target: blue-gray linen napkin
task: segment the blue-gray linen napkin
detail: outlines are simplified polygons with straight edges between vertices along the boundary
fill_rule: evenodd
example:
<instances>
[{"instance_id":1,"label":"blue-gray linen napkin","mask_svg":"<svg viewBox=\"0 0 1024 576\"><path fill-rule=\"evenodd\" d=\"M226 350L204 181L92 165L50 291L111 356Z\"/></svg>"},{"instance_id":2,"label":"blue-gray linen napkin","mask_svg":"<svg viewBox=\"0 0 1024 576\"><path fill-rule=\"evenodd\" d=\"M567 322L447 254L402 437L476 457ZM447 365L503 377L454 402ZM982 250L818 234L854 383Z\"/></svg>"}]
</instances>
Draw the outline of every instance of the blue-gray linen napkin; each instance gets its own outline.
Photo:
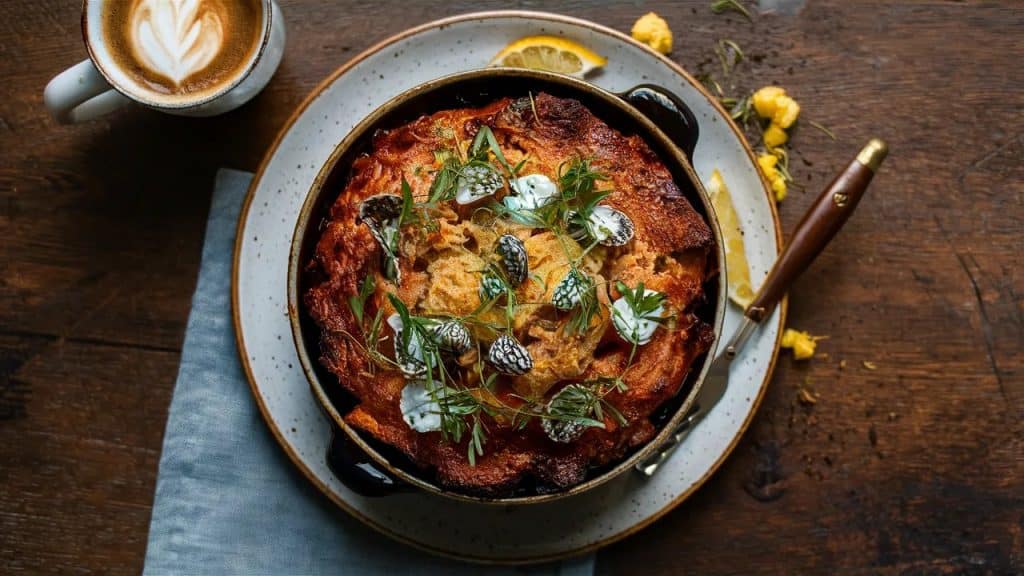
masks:
<instances>
[{"instance_id":1,"label":"blue-gray linen napkin","mask_svg":"<svg viewBox=\"0 0 1024 576\"><path fill-rule=\"evenodd\" d=\"M588 575L593 573L593 557L528 568L488 568L434 557L381 536L337 508L297 471L270 434L257 409L238 358L230 311L230 287L233 245L240 208L252 174L222 169L217 176L208 220L200 270L182 352L181 362L166 426L144 568L145 575L182 574L248 575L331 574L371 575L378 574L537 574Z\"/></svg>"}]
</instances>

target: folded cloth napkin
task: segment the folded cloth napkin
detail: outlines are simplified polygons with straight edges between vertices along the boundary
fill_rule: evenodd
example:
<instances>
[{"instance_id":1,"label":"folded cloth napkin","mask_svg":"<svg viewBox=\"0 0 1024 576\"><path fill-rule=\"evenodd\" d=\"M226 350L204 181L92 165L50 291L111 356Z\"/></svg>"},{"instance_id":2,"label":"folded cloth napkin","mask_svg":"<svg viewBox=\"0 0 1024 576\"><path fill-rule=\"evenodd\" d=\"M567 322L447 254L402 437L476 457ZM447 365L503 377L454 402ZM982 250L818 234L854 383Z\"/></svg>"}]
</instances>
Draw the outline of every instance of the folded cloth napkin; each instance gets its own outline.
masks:
<instances>
[{"instance_id":1,"label":"folded cloth napkin","mask_svg":"<svg viewBox=\"0 0 1024 576\"><path fill-rule=\"evenodd\" d=\"M484 573L590 575L593 571L593 557L529 568L487 568L434 557L386 538L353 519L323 496L297 471L270 434L251 395L237 355L230 310L230 288L233 245L240 208L252 174L223 169L217 174L198 280L183 348L180 368L168 416L152 514L144 571L145 575L252 574L451 575Z\"/></svg>"}]
</instances>

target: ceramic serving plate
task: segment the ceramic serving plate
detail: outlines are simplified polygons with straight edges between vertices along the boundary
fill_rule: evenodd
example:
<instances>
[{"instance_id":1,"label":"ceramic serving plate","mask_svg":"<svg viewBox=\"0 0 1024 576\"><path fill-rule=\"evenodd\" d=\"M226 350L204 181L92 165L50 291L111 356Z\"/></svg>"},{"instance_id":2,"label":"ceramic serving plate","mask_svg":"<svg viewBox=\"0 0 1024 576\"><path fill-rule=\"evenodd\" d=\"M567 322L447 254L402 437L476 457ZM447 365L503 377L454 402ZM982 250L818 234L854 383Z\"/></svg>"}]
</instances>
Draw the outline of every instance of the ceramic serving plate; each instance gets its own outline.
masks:
<instances>
[{"instance_id":1,"label":"ceramic serving plate","mask_svg":"<svg viewBox=\"0 0 1024 576\"><path fill-rule=\"evenodd\" d=\"M655 83L677 94L695 113L701 132L692 163L699 178L706 182L715 167L724 175L743 225L754 283L766 275L779 250L780 236L774 205L756 167L752 153L725 114L705 91L675 64L617 32L586 21L551 14L524 12L492 12L466 15L425 24L380 43L348 62L315 89L287 124L264 159L250 189L239 225L233 275L233 310L240 355L257 402L271 430L299 469L336 504L367 524L389 536L434 553L481 562L524 563L556 559L582 553L622 538L654 521L698 488L727 456L752 418L773 368L784 312L780 307L753 338L733 367L727 393L656 476L648 480L630 472L588 492L552 502L500 508L450 499L420 491L375 498L353 494L331 473L325 457L331 438L331 426L311 392L292 341L287 304L288 260L292 235L303 202L322 164L355 124L390 98L416 85L450 73L483 67L505 44L526 35L551 34L578 40L609 59L607 69L587 79L609 91L621 91L639 84ZM723 337L728 338L739 323L740 312L730 307L726 314Z\"/></svg>"}]
</instances>

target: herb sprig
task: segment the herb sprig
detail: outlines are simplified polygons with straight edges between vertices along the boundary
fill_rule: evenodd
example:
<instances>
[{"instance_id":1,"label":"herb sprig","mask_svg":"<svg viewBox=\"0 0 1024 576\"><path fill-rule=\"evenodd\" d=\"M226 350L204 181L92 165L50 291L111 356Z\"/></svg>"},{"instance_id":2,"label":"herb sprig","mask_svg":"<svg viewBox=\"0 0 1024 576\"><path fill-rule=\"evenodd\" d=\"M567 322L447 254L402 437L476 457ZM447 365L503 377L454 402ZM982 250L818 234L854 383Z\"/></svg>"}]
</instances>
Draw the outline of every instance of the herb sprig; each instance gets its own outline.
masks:
<instances>
[{"instance_id":1,"label":"herb sprig","mask_svg":"<svg viewBox=\"0 0 1024 576\"><path fill-rule=\"evenodd\" d=\"M722 14L731 11L736 12L744 16L748 21L753 22L753 17L747 8L737 0L717 0L711 3L710 8L714 14Z\"/></svg>"}]
</instances>

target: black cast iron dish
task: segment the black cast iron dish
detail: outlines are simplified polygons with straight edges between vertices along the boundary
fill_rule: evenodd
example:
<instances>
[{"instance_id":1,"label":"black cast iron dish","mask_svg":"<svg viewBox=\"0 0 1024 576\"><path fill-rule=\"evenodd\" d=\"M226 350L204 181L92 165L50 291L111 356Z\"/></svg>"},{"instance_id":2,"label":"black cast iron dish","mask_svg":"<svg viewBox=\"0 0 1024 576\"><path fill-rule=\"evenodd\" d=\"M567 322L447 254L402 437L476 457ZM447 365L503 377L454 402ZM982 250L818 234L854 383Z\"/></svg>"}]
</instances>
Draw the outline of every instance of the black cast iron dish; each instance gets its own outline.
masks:
<instances>
[{"instance_id":1,"label":"black cast iron dish","mask_svg":"<svg viewBox=\"0 0 1024 576\"><path fill-rule=\"evenodd\" d=\"M290 256L288 286L289 314L298 354L313 392L334 425L332 442L326 457L331 469L351 490L366 496L383 496L415 487L456 499L503 504L519 504L543 502L590 490L627 470L661 444L681 421L698 393L719 341L726 302L723 247L712 206L690 164L699 133L694 114L676 97L658 86L642 85L616 95L585 82L557 74L509 68L490 68L451 75L420 85L390 100L359 123L333 151L314 181L297 222ZM641 135L671 172L676 183L697 211L708 220L715 236L719 274L706 283L707 302L697 314L714 328L716 339L709 353L695 361L680 393L667 401L650 417L660 431L652 440L613 465L592 469L583 483L564 489L533 483L521 486L511 497L489 498L460 493L443 487L396 449L364 436L344 422L343 417L357 402L319 363L319 331L300 305L307 281L301 272L304 263L309 261L328 210L347 181L353 159L369 150L374 131L402 126L420 116L447 109L484 105L502 97L522 97L543 91L556 96L577 99L610 126L623 133Z\"/></svg>"}]
</instances>

